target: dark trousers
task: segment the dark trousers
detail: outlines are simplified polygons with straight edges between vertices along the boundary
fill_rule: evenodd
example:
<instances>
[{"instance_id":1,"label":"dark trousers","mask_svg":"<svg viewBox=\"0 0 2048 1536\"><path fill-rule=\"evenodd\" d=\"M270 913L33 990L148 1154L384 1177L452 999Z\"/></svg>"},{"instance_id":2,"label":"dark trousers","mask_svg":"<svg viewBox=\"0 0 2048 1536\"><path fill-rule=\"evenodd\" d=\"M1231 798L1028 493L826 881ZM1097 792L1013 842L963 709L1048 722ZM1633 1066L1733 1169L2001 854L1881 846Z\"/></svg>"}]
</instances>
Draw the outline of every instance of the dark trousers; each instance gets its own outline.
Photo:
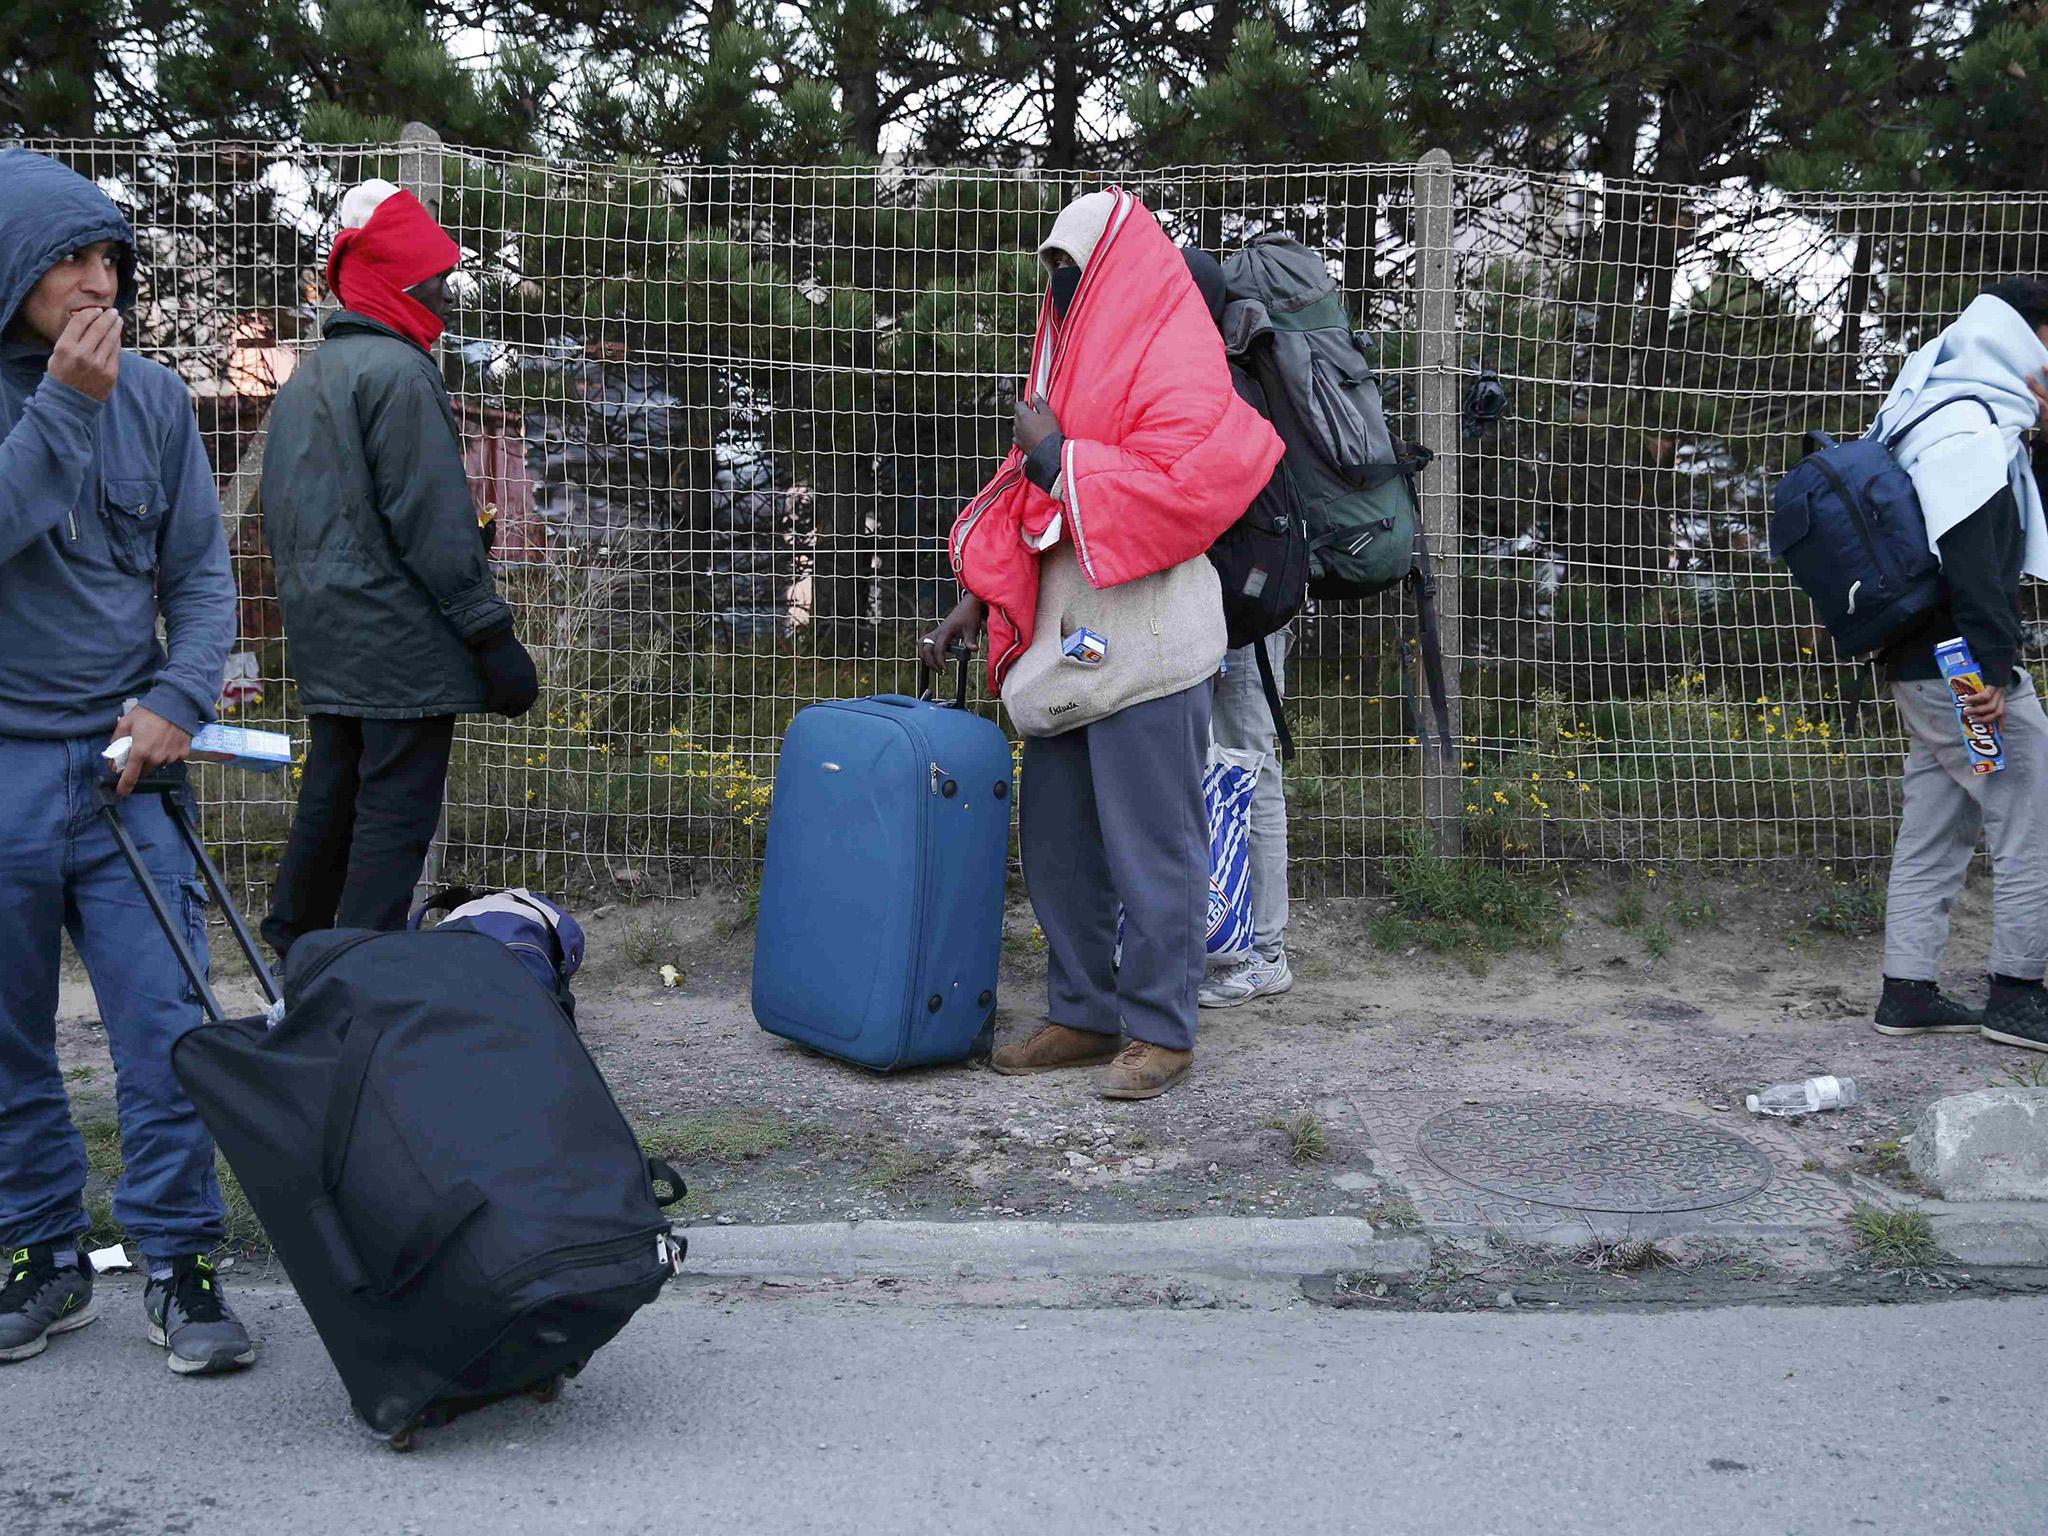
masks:
<instances>
[{"instance_id":1,"label":"dark trousers","mask_svg":"<svg viewBox=\"0 0 2048 1536\"><path fill-rule=\"evenodd\" d=\"M276 881L271 912L262 925L263 936L282 959L301 935L334 927L391 930L403 928L441 812L452 747L454 716L392 721L316 714L308 719L309 743L295 819Z\"/></svg>"},{"instance_id":2,"label":"dark trousers","mask_svg":"<svg viewBox=\"0 0 2048 1536\"><path fill-rule=\"evenodd\" d=\"M1205 973L1209 880L1209 842L1202 786L1211 729L1211 688L1207 681L1181 693L1132 706L1081 729L1024 742L1020 810L1020 842L1027 889L1049 949L1049 1020L1060 1025L1186 1050L1193 1048L1199 987ZM1125 918L1121 971L1114 963L1118 905Z\"/></svg>"}]
</instances>

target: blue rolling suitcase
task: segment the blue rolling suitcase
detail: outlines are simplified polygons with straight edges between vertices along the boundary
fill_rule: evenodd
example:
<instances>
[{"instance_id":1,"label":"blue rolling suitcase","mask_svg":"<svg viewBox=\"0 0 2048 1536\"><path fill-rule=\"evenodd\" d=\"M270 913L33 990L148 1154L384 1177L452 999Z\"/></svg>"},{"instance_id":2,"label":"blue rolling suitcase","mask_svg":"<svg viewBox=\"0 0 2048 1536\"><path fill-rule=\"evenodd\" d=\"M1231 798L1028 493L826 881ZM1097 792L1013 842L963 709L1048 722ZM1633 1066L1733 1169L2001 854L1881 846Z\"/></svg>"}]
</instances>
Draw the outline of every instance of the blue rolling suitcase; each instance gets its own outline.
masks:
<instances>
[{"instance_id":1,"label":"blue rolling suitcase","mask_svg":"<svg viewBox=\"0 0 2048 1536\"><path fill-rule=\"evenodd\" d=\"M1012 761L1007 738L995 724L965 710L967 661L962 657L957 697L952 705L895 695L814 705L799 712L783 741L775 782L757 924L751 1004L763 1029L836 1057L880 1071L964 1059L985 1043L996 999L1011 805Z\"/></svg>"}]
</instances>

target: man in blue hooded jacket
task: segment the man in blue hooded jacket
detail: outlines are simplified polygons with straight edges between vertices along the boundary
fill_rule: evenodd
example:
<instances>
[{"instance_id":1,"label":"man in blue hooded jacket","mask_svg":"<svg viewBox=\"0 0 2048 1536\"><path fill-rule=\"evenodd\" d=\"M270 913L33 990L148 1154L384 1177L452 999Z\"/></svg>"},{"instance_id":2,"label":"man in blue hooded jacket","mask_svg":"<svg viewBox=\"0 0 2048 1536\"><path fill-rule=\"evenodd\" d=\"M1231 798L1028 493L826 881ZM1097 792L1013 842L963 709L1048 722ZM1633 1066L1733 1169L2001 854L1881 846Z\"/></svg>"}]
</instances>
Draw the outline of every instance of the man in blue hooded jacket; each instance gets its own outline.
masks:
<instances>
[{"instance_id":1,"label":"man in blue hooded jacket","mask_svg":"<svg viewBox=\"0 0 2048 1536\"><path fill-rule=\"evenodd\" d=\"M27 1359L96 1316L91 1269L81 1254L87 1157L70 1115L54 1041L62 934L68 931L93 984L116 1069L124 1167L112 1210L148 1263L147 1328L180 1375L232 1369L255 1359L249 1335L225 1304L207 1254L222 1241L225 1214L209 1136L171 1072L172 1042L201 1019L198 1004L99 812L97 791L108 775L102 750L122 736L133 744L118 786L121 814L170 910L184 915L194 950L204 953L204 910L189 861L157 796L127 797L141 775L184 760L194 731L210 719L234 633L236 604L215 488L186 388L172 371L120 350L124 315L134 300L135 235L117 207L89 181L38 153L0 150L0 957L0 1253L8 1260L0 1293L0 1362Z\"/></svg>"}]
</instances>

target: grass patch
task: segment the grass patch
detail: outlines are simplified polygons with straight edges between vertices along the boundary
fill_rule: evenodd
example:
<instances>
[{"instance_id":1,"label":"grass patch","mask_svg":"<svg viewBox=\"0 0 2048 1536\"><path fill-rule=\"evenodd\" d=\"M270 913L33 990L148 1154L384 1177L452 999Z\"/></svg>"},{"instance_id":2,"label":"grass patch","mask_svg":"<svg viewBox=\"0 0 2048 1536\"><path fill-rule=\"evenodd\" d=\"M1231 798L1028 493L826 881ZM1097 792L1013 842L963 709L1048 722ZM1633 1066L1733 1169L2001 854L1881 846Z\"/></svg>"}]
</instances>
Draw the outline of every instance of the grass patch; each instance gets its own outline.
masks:
<instances>
[{"instance_id":1,"label":"grass patch","mask_svg":"<svg viewBox=\"0 0 2048 1536\"><path fill-rule=\"evenodd\" d=\"M1626 931L1631 931L1641 928L1647 920L1647 909L1644 896L1639 889L1631 888L1624 891L1617 903L1615 914L1612 920L1613 925Z\"/></svg>"},{"instance_id":2,"label":"grass patch","mask_svg":"<svg viewBox=\"0 0 2048 1536\"><path fill-rule=\"evenodd\" d=\"M1921 1211L1895 1212L1865 1204L1857 1206L1849 1219L1849 1227L1859 1251L1874 1266L1892 1270L1930 1268L1939 1261L1940 1252L1927 1217Z\"/></svg>"},{"instance_id":3,"label":"grass patch","mask_svg":"<svg viewBox=\"0 0 2048 1536\"><path fill-rule=\"evenodd\" d=\"M1422 944L1437 952L1503 952L1522 943L1553 943L1562 926L1562 913L1554 894L1528 877L1468 857L1448 858L1430 849L1420 835L1409 837L1405 852L1389 861L1387 869L1395 911L1372 925L1372 938L1384 948L1397 949Z\"/></svg>"},{"instance_id":4,"label":"grass patch","mask_svg":"<svg viewBox=\"0 0 2048 1536\"><path fill-rule=\"evenodd\" d=\"M1720 915L1714 901L1704 898L1697 899L1683 898L1670 903L1664 914L1666 921L1675 923L1682 928L1690 930L1719 926Z\"/></svg>"},{"instance_id":5,"label":"grass patch","mask_svg":"<svg viewBox=\"0 0 2048 1536\"><path fill-rule=\"evenodd\" d=\"M72 1083L84 1083L92 1081L96 1075L96 1068L90 1065L80 1065L66 1071L64 1075L66 1081Z\"/></svg>"},{"instance_id":6,"label":"grass patch","mask_svg":"<svg viewBox=\"0 0 2048 1536\"><path fill-rule=\"evenodd\" d=\"M1326 1127L1319 1117L1308 1111L1301 1111L1286 1121L1283 1128L1288 1139L1288 1153L1290 1161L1299 1164L1318 1162L1326 1158L1329 1151L1329 1141Z\"/></svg>"},{"instance_id":7,"label":"grass patch","mask_svg":"<svg viewBox=\"0 0 2048 1536\"><path fill-rule=\"evenodd\" d=\"M123 1162L118 1124L110 1118L89 1121L79 1127L86 1148L88 1175L85 1205L89 1226L84 1240L89 1248L101 1248L125 1241L126 1233L112 1213L112 1196L122 1174ZM268 1237L226 1159L216 1154L216 1173L226 1211L221 1249L234 1254L257 1254L269 1251Z\"/></svg>"},{"instance_id":8,"label":"grass patch","mask_svg":"<svg viewBox=\"0 0 2048 1536\"><path fill-rule=\"evenodd\" d=\"M1644 935L1645 946L1651 956L1657 959L1665 958L1672 952L1674 945L1673 937L1664 922L1660 920L1649 928Z\"/></svg>"},{"instance_id":9,"label":"grass patch","mask_svg":"<svg viewBox=\"0 0 2048 1536\"><path fill-rule=\"evenodd\" d=\"M647 1154L675 1163L711 1162L729 1165L758 1160L790 1144L798 1129L782 1116L764 1111L720 1111L664 1117L637 1129L640 1141Z\"/></svg>"},{"instance_id":10,"label":"grass patch","mask_svg":"<svg viewBox=\"0 0 2048 1536\"><path fill-rule=\"evenodd\" d=\"M1814 931L1849 937L1865 937L1881 931L1884 925L1887 895L1883 889L1856 885L1840 885L1827 890L1808 914L1808 924Z\"/></svg>"},{"instance_id":11,"label":"grass patch","mask_svg":"<svg viewBox=\"0 0 2048 1536\"><path fill-rule=\"evenodd\" d=\"M1625 1274L1642 1273L1674 1262L1655 1242L1635 1238L1614 1244L1592 1243L1580 1249L1574 1256L1574 1261L1582 1266L1606 1273Z\"/></svg>"},{"instance_id":12,"label":"grass patch","mask_svg":"<svg viewBox=\"0 0 2048 1536\"><path fill-rule=\"evenodd\" d=\"M1410 1199L1404 1196L1391 1196L1381 1200L1365 1212L1366 1218L1373 1226L1398 1231L1410 1231L1418 1229L1423 1225L1421 1214Z\"/></svg>"},{"instance_id":13,"label":"grass patch","mask_svg":"<svg viewBox=\"0 0 2048 1536\"><path fill-rule=\"evenodd\" d=\"M891 1191L936 1172L940 1166L939 1158L912 1147L897 1138L878 1135L866 1142L866 1165L864 1173L874 1188L880 1191Z\"/></svg>"},{"instance_id":14,"label":"grass patch","mask_svg":"<svg viewBox=\"0 0 2048 1536\"><path fill-rule=\"evenodd\" d=\"M628 961L637 967L646 968L672 957L676 943L674 920L657 912L637 914L622 927L620 942L621 949Z\"/></svg>"}]
</instances>

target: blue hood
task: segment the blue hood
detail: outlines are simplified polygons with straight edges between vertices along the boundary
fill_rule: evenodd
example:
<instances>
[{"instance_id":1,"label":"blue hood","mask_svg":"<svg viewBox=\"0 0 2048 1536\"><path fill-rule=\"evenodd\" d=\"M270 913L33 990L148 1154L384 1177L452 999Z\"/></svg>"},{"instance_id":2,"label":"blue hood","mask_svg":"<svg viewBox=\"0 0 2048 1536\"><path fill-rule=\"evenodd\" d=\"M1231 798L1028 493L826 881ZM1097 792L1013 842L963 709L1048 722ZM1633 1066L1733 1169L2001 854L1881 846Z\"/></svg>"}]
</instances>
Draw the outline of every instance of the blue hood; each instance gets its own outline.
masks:
<instances>
[{"instance_id":1,"label":"blue hood","mask_svg":"<svg viewBox=\"0 0 2048 1536\"><path fill-rule=\"evenodd\" d=\"M118 306L126 312L135 300L135 237L132 227L115 203L92 182L47 155L11 147L0 151L0 334L5 334L34 285L64 256L102 240L118 241L123 248Z\"/></svg>"}]
</instances>

